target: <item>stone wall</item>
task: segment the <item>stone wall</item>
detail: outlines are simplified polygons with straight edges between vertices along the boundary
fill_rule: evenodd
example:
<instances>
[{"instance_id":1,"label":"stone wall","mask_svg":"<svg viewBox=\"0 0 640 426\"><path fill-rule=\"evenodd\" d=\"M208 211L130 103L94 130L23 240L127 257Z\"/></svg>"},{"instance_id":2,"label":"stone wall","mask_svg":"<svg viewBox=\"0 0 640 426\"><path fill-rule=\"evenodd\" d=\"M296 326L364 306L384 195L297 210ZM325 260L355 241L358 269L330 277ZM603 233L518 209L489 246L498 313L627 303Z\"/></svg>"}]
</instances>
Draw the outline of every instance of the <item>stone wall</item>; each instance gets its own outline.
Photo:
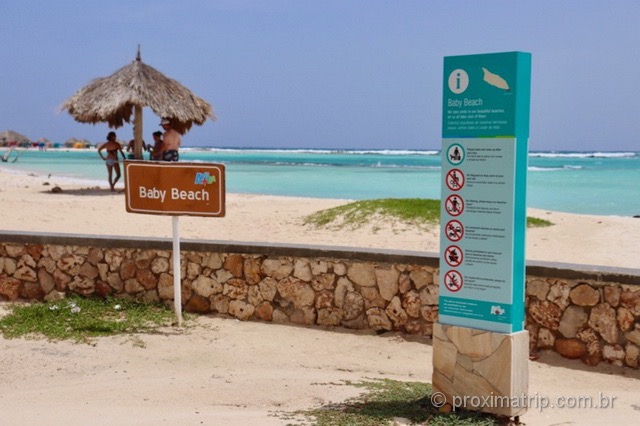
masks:
<instances>
[{"instance_id":1,"label":"stone wall","mask_svg":"<svg viewBox=\"0 0 640 426\"><path fill-rule=\"evenodd\" d=\"M600 279L559 279L552 277L528 276L526 294L527 329L530 333L530 350L552 349L567 358L578 359L589 365L596 365L603 360L613 364L638 368L640 348L640 287L637 283L640 277L635 277L635 285L622 284L614 281L605 282Z\"/></svg>"},{"instance_id":2,"label":"stone wall","mask_svg":"<svg viewBox=\"0 0 640 426\"><path fill-rule=\"evenodd\" d=\"M438 258L436 254L353 249L338 249L316 246L248 245L181 241L182 300L185 312L220 314L247 320L400 332L431 336L438 317ZM0 300L52 300L73 293L88 297L129 297L148 302L161 302L172 307L173 285L171 241L162 239L145 240L71 236L0 233ZM582 359L587 365L595 365L602 361L638 369L640 338L640 270L589 271L565 269L549 264L527 266L527 329L530 333L530 350L552 349L569 358Z\"/></svg>"}]
</instances>

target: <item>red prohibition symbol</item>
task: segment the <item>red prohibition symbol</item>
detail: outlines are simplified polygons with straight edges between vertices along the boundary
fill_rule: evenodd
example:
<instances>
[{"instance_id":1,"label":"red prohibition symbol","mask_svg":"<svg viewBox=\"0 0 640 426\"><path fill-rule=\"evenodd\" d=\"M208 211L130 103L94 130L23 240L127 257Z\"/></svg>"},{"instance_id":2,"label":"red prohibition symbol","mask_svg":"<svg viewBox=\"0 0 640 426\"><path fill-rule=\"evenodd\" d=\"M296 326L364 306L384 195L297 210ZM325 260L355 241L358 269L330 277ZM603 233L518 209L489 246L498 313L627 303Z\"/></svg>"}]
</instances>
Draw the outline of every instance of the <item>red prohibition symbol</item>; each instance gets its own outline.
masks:
<instances>
[{"instance_id":1,"label":"red prohibition symbol","mask_svg":"<svg viewBox=\"0 0 640 426\"><path fill-rule=\"evenodd\" d=\"M464 235L464 228L461 222L457 220L451 220L446 224L445 229L445 234L450 241L455 242L460 241Z\"/></svg>"},{"instance_id":2,"label":"red prohibition symbol","mask_svg":"<svg viewBox=\"0 0 640 426\"><path fill-rule=\"evenodd\" d=\"M452 216L457 216L461 214L464 210L464 202L460 196L454 194L447 197L445 204L446 209L448 213Z\"/></svg>"},{"instance_id":3,"label":"red prohibition symbol","mask_svg":"<svg viewBox=\"0 0 640 426\"><path fill-rule=\"evenodd\" d=\"M448 265L452 267L457 267L462 263L464 255L462 250L458 246L452 245L447 248L445 252L445 260Z\"/></svg>"},{"instance_id":4,"label":"red prohibition symbol","mask_svg":"<svg viewBox=\"0 0 640 426\"><path fill-rule=\"evenodd\" d=\"M460 290L463 286L463 277L458 271L452 270L446 273L444 277L444 283L447 289L452 292L456 292Z\"/></svg>"},{"instance_id":5,"label":"red prohibition symbol","mask_svg":"<svg viewBox=\"0 0 640 426\"><path fill-rule=\"evenodd\" d=\"M448 188L452 191L457 191L463 188L465 183L465 176L463 172L458 169L452 169L447 173L446 178L446 184Z\"/></svg>"}]
</instances>

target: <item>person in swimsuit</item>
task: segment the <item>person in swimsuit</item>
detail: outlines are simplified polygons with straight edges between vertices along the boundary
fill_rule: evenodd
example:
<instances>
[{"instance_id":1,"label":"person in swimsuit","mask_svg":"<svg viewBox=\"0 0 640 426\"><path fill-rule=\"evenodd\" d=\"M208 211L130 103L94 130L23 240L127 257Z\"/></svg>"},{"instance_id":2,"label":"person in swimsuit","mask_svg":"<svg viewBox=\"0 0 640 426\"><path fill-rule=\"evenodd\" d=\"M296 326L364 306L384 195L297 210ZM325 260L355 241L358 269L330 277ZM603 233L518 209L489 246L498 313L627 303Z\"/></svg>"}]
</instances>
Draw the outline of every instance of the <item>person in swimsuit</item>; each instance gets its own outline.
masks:
<instances>
[{"instance_id":1,"label":"person in swimsuit","mask_svg":"<svg viewBox=\"0 0 640 426\"><path fill-rule=\"evenodd\" d=\"M118 152L122 153L122 158L125 159L125 155L120 144L116 139L116 133L112 131L108 133L107 141L98 147L98 153L103 160L105 161L108 173L108 178L111 190L111 191L115 191L115 185L121 176L121 173L118 156ZM106 149L106 158L101 152ZM113 179L113 173L115 170L115 179Z\"/></svg>"},{"instance_id":2,"label":"person in swimsuit","mask_svg":"<svg viewBox=\"0 0 640 426\"><path fill-rule=\"evenodd\" d=\"M127 155L128 159L135 159L135 139L131 139L128 144L126 150L128 154ZM143 139L142 144L142 149L143 153L151 148L145 143Z\"/></svg>"},{"instance_id":3,"label":"person in swimsuit","mask_svg":"<svg viewBox=\"0 0 640 426\"><path fill-rule=\"evenodd\" d=\"M163 161L163 152L164 148L162 138L162 132L157 131L153 133L154 146L150 148L150 160L155 161Z\"/></svg>"},{"instance_id":4,"label":"person in swimsuit","mask_svg":"<svg viewBox=\"0 0 640 426\"><path fill-rule=\"evenodd\" d=\"M161 125L165 131L163 135L163 155L162 159L165 161L179 161L179 155L178 150L181 144L181 137L179 132L172 128L171 123L169 119L163 118L160 125Z\"/></svg>"}]
</instances>

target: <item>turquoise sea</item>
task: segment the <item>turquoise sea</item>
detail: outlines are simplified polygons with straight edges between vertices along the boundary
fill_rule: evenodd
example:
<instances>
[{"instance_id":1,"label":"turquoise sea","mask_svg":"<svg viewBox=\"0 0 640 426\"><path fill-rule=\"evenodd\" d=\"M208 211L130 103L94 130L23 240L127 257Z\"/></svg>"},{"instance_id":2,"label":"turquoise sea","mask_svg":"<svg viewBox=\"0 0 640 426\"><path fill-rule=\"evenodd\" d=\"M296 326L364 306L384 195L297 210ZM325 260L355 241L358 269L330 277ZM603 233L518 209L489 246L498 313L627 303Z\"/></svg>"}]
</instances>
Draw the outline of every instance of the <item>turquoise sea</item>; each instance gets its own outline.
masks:
<instances>
[{"instance_id":1,"label":"turquoise sea","mask_svg":"<svg viewBox=\"0 0 640 426\"><path fill-rule=\"evenodd\" d=\"M181 152L181 161L223 163L226 168L226 192L347 199L404 198L414 197L440 199L440 151L400 150L335 150L313 149L250 149L183 148ZM640 152L530 152L528 171L527 200L528 207L583 214L631 216L640 215ZM33 173L80 181L87 184L106 184L106 170L95 150L56 149L44 151L27 149L12 152L9 161L0 163L0 170L17 173ZM7 151L0 148L0 155Z\"/></svg>"}]
</instances>

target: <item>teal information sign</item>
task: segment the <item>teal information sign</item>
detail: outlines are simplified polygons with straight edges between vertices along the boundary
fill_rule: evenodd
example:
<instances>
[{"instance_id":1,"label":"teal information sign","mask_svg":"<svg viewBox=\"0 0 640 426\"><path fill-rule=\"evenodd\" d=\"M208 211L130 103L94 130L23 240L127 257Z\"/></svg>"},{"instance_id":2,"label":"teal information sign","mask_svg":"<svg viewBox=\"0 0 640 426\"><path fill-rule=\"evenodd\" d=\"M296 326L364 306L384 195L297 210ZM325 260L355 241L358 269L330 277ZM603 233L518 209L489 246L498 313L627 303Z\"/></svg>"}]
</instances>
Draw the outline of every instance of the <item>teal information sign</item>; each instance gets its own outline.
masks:
<instances>
[{"instance_id":1,"label":"teal information sign","mask_svg":"<svg viewBox=\"0 0 640 426\"><path fill-rule=\"evenodd\" d=\"M521 331L524 327L525 238L526 226L526 179L528 154L531 54L519 52L446 57L444 64L441 223L439 323L507 333Z\"/></svg>"},{"instance_id":2,"label":"teal information sign","mask_svg":"<svg viewBox=\"0 0 640 426\"><path fill-rule=\"evenodd\" d=\"M517 52L504 53L446 57L444 65L443 120L442 138L461 137L512 137L529 138L529 107L531 55L527 53Z\"/></svg>"}]
</instances>

